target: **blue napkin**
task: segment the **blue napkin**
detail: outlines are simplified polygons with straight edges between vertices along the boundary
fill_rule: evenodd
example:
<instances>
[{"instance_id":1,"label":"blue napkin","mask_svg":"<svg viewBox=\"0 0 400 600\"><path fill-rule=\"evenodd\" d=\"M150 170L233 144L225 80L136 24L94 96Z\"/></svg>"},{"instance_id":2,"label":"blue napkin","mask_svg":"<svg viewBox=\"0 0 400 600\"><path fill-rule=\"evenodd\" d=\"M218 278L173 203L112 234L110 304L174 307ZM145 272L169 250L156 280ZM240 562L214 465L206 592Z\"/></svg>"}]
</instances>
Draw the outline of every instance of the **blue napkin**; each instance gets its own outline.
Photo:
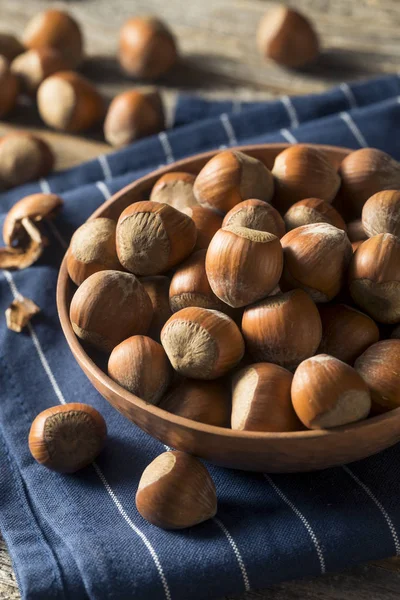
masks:
<instances>
[{"instance_id":1,"label":"blue napkin","mask_svg":"<svg viewBox=\"0 0 400 600\"><path fill-rule=\"evenodd\" d=\"M120 415L94 390L73 359L59 326L55 301L56 273L72 232L109 196L136 178L161 165L206 150L240 144L266 142L314 142L351 147L375 146L400 159L400 77L387 75L364 83L343 84L325 94L281 99L263 103L211 102L193 97L180 97L173 129L138 142L125 149L64 172L0 195L0 227L9 208L21 197L40 190L60 193L66 205L47 234L53 242L36 265L22 272L0 272L0 315L18 294L30 297L43 309L22 335L7 331L4 318L0 317L0 528L10 551L22 596L28 600L67 599L193 600L218 598L292 578L316 575L364 561L400 554L400 447L394 447L376 456L344 467L308 474L281 475L253 474L209 466L218 493L219 507L216 518L187 531L165 532L145 522L135 509L134 496L143 468L165 448ZM109 433L107 446L94 465L73 476L63 476L40 467L30 456L27 439L31 422L40 411L59 403L80 401L93 405L106 417Z\"/></svg>"}]
</instances>

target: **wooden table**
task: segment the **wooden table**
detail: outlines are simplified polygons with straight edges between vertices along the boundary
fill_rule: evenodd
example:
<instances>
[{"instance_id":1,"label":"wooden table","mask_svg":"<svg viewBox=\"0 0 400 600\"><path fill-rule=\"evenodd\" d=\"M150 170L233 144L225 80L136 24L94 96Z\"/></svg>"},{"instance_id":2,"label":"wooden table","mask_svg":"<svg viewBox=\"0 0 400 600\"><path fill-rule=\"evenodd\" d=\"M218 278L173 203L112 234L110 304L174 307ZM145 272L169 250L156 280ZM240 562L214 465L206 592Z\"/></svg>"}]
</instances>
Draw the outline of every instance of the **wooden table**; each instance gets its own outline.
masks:
<instances>
[{"instance_id":1,"label":"wooden table","mask_svg":"<svg viewBox=\"0 0 400 600\"><path fill-rule=\"evenodd\" d=\"M111 99L116 93L132 87L132 83L121 75L114 58L119 28L125 19L136 14L161 14L170 24L178 37L183 59L180 65L161 85L168 108L172 110L177 91L184 90L210 97L234 97L241 100L262 99L282 94L298 94L319 92L345 79L353 79L398 71L400 64L400 0L296 0L291 3L311 16L322 39L323 51L317 64L301 73L286 71L272 64L265 64L255 50L255 32L258 20L272 2L257 0L207 0L183 2L179 0L113 0L86 0L63 2L36 0L0 0L1 30L20 33L28 17L48 7L64 6L74 14L84 27L88 57L82 71L96 82L106 98ZM377 600L398 600L400 596L400 563L397 558L357 567L338 575L328 575L317 579L276 585L267 590L247 593L240 600ZM88 138L53 133L43 127L34 107L22 104L7 123L0 123L0 134L17 127L38 131L51 143L57 158L57 168L67 167L110 150L99 134ZM0 541L0 599L16 599L20 597L4 542Z\"/></svg>"}]
</instances>

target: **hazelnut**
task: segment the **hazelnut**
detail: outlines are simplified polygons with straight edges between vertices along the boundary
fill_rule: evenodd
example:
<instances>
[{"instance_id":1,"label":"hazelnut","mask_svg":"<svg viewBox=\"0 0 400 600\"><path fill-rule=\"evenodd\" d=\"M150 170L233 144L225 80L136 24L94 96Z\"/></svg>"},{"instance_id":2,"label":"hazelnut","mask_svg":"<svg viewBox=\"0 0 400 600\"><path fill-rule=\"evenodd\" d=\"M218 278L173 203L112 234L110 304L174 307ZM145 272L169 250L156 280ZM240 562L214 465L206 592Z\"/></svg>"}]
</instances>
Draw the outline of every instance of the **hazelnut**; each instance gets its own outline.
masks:
<instances>
[{"instance_id":1,"label":"hazelnut","mask_svg":"<svg viewBox=\"0 0 400 600\"><path fill-rule=\"evenodd\" d=\"M354 254L360 246L363 242L363 240L359 240L355 242L352 242L352 248Z\"/></svg>"},{"instance_id":2,"label":"hazelnut","mask_svg":"<svg viewBox=\"0 0 400 600\"><path fill-rule=\"evenodd\" d=\"M113 99L108 109L104 125L104 135L107 142L113 146L119 147L127 145L137 139L157 133L165 128L164 112L161 97L157 90L142 88L144 89L137 89L129 90L118 95Z\"/></svg>"},{"instance_id":3,"label":"hazelnut","mask_svg":"<svg viewBox=\"0 0 400 600\"><path fill-rule=\"evenodd\" d=\"M110 269L113 270L122 270L116 252L115 242L116 236L116 223L112 219L104 218L97 218L88 221L78 228L73 235L71 241L67 254L67 267L69 275L73 282L78 286L91 275L96 272Z\"/></svg>"},{"instance_id":4,"label":"hazelnut","mask_svg":"<svg viewBox=\"0 0 400 600\"><path fill-rule=\"evenodd\" d=\"M196 228L194 223L188 216L168 205L149 201L141 201L128 206L119 217L116 236L117 252L121 264L128 270L138 275L155 275L165 272L185 259L193 250L196 240Z\"/></svg>"},{"instance_id":5,"label":"hazelnut","mask_svg":"<svg viewBox=\"0 0 400 600\"><path fill-rule=\"evenodd\" d=\"M24 46L28 49L37 49L45 47L53 48L59 51L68 62L69 68L74 69L82 62L83 56L83 40L81 31L78 24L68 13L58 10L48 10L34 16L28 23L24 30L22 39Z\"/></svg>"},{"instance_id":6,"label":"hazelnut","mask_svg":"<svg viewBox=\"0 0 400 600\"><path fill-rule=\"evenodd\" d=\"M315 147L303 144L299 144L288 147L276 157L272 172L275 179L275 193L273 201L275 206L281 213L285 213L292 205L301 200L312 197L331 203L335 197L340 185L340 179L334 167L323 152Z\"/></svg>"},{"instance_id":7,"label":"hazelnut","mask_svg":"<svg viewBox=\"0 0 400 600\"><path fill-rule=\"evenodd\" d=\"M194 250L207 249L211 240L215 234L222 226L222 216L210 209L198 205L194 205L181 210L194 221L197 231L197 238Z\"/></svg>"},{"instance_id":8,"label":"hazelnut","mask_svg":"<svg viewBox=\"0 0 400 600\"><path fill-rule=\"evenodd\" d=\"M363 225L361 219L357 219L347 223L347 234L351 242L363 241L367 239L367 236L364 230Z\"/></svg>"},{"instance_id":9,"label":"hazelnut","mask_svg":"<svg viewBox=\"0 0 400 600\"><path fill-rule=\"evenodd\" d=\"M257 43L260 54L264 57L272 60L285 67L294 68L299 68L315 60L319 52L319 43L317 35L310 21L302 13L283 5L277 5L268 11L260 21L257 33Z\"/></svg>"},{"instance_id":10,"label":"hazelnut","mask_svg":"<svg viewBox=\"0 0 400 600\"><path fill-rule=\"evenodd\" d=\"M85 78L72 71L62 71L48 77L40 84L37 94L38 109L41 117L48 126L58 130L70 132L81 132L89 129L100 121L104 115L104 104L100 95L92 83Z\"/></svg>"},{"instance_id":11,"label":"hazelnut","mask_svg":"<svg viewBox=\"0 0 400 600\"><path fill-rule=\"evenodd\" d=\"M230 394L224 385L219 381L209 381L201 380L185 379L173 388L161 402L159 406L165 410L179 416L210 425L222 427L228 427L230 421L231 405Z\"/></svg>"},{"instance_id":12,"label":"hazelnut","mask_svg":"<svg viewBox=\"0 0 400 600\"><path fill-rule=\"evenodd\" d=\"M290 370L294 370L300 362L316 353L321 340L321 322L317 307L309 295L300 288L286 293L274 295L246 308L243 315L242 326L242 332L246 343L246 347L255 360L275 363Z\"/></svg>"},{"instance_id":13,"label":"hazelnut","mask_svg":"<svg viewBox=\"0 0 400 600\"><path fill-rule=\"evenodd\" d=\"M363 229L369 238L381 233L390 233L400 238L400 191L386 190L375 194L365 202L362 212L362 221Z\"/></svg>"},{"instance_id":14,"label":"hazelnut","mask_svg":"<svg viewBox=\"0 0 400 600\"><path fill-rule=\"evenodd\" d=\"M71 323L76 336L102 351L111 352L114 347L132 335L145 334L151 322L153 309L149 298L141 283L134 275L114 270L96 272L85 280L75 293L71 301L70 312Z\"/></svg>"},{"instance_id":15,"label":"hazelnut","mask_svg":"<svg viewBox=\"0 0 400 600\"><path fill-rule=\"evenodd\" d=\"M345 232L329 224L323 223L300 226L287 233L281 240L284 256L284 266L281 287L284 291L299 287L307 291L316 302L327 302L333 299L340 291L344 282L348 266L352 256L352 247Z\"/></svg>"},{"instance_id":16,"label":"hazelnut","mask_svg":"<svg viewBox=\"0 0 400 600\"><path fill-rule=\"evenodd\" d=\"M183 309L172 315L165 325L161 333L161 342L175 370L180 374L187 377L198 379L215 379L224 375L240 361L244 353L244 342L238 327L231 318L221 312L197 307L191 307Z\"/></svg>"},{"instance_id":17,"label":"hazelnut","mask_svg":"<svg viewBox=\"0 0 400 600\"><path fill-rule=\"evenodd\" d=\"M255 199L250 199L242 202L233 207L225 216L223 222L223 227L233 225L266 232L271 233L280 239L285 233L285 225L282 218L276 209L272 207L269 203Z\"/></svg>"},{"instance_id":18,"label":"hazelnut","mask_svg":"<svg viewBox=\"0 0 400 600\"><path fill-rule=\"evenodd\" d=\"M195 175L184 172L171 172L164 175L158 179L153 188L150 197L151 201L159 202L168 204L179 210L196 205L198 205L193 193L193 187L195 179Z\"/></svg>"},{"instance_id":19,"label":"hazelnut","mask_svg":"<svg viewBox=\"0 0 400 600\"><path fill-rule=\"evenodd\" d=\"M137 335L128 338L115 347L111 353L108 363L108 375L121 386L144 401L151 404L157 404L169 385L171 377L171 368L165 352L161 345L149 337Z\"/></svg>"},{"instance_id":20,"label":"hazelnut","mask_svg":"<svg viewBox=\"0 0 400 600\"><path fill-rule=\"evenodd\" d=\"M0 55L0 118L4 117L15 107L19 90L18 81L16 77L10 70L8 62L4 57Z\"/></svg>"},{"instance_id":21,"label":"hazelnut","mask_svg":"<svg viewBox=\"0 0 400 600\"><path fill-rule=\"evenodd\" d=\"M169 293L170 281L168 277L164 276L148 276L140 279L141 283L149 296L153 307L153 316L148 331L148 335L156 341L160 341L160 334L163 327L172 314L169 299Z\"/></svg>"},{"instance_id":22,"label":"hazelnut","mask_svg":"<svg viewBox=\"0 0 400 600\"><path fill-rule=\"evenodd\" d=\"M135 17L126 21L120 31L119 46L119 61L123 70L127 75L142 79L156 79L165 74L177 62L178 56L177 48L174 36L165 24L156 17Z\"/></svg>"},{"instance_id":23,"label":"hazelnut","mask_svg":"<svg viewBox=\"0 0 400 600\"><path fill-rule=\"evenodd\" d=\"M4 57L7 61L11 62L15 57L24 52L25 48L21 43L14 35L0 32L0 55Z\"/></svg>"},{"instance_id":24,"label":"hazelnut","mask_svg":"<svg viewBox=\"0 0 400 600\"><path fill-rule=\"evenodd\" d=\"M283 254L279 239L273 234L234 225L230 225L219 230L215 235L210 243L206 257L206 272L211 288L218 298L230 306L235 307L242 307L267 296L275 287L278 283L282 273L283 261Z\"/></svg>"},{"instance_id":25,"label":"hazelnut","mask_svg":"<svg viewBox=\"0 0 400 600\"><path fill-rule=\"evenodd\" d=\"M355 362L355 369L367 384L370 390L372 399L372 410L376 413L382 413L400 406L400 339L392 339L378 342L368 348Z\"/></svg>"},{"instance_id":26,"label":"hazelnut","mask_svg":"<svg viewBox=\"0 0 400 600\"><path fill-rule=\"evenodd\" d=\"M318 198L310 198L302 200L292 205L286 213L284 219L287 231L291 230L304 225L319 223L327 223L345 231L346 231L346 224L335 208L325 201Z\"/></svg>"},{"instance_id":27,"label":"hazelnut","mask_svg":"<svg viewBox=\"0 0 400 600\"><path fill-rule=\"evenodd\" d=\"M298 417L307 428L314 429L326 429L348 424L366 418L370 412L371 404L371 398L367 385L357 372L349 365L331 356L324 354L320 354L305 360L301 363L294 374L291 391L293 405Z\"/></svg>"},{"instance_id":28,"label":"hazelnut","mask_svg":"<svg viewBox=\"0 0 400 600\"><path fill-rule=\"evenodd\" d=\"M303 428L294 411L291 399L291 387L293 376L289 371L277 365L268 363L258 363L245 367L234 376L232 384L232 405L231 426L233 430L272 432L297 431Z\"/></svg>"},{"instance_id":29,"label":"hazelnut","mask_svg":"<svg viewBox=\"0 0 400 600\"><path fill-rule=\"evenodd\" d=\"M169 451L160 455L150 463L144 471L140 480L136 496L136 506L142 517L154 525L164 529L181 529L192 526L212 518L217 513L217 498L214 484L206 468L199 460L192 456L179 451Z\"/></svg>"},{"instance_id":30,"label":"hazelnut","mask_svg":"<svg viewBox=\"0 0 400 600\"><path fill-rule=\"evenodd\" d=\"M63 204L62 198L55 194L51 194L37 193L24 197L12 206L4 221L3 228L3 238L6 245L13 246L17 246L23 242L26 232L22 223L23 219L29 219L33 222L38 223L44 219L50 219L54 217L61 208Z\"/></svg>"},{"instance_id":31,"label":"hazelnut","mask_svg":"<svg viewBox=\"0 0 400 600\"><path fill-rule=\"evenodd\" d=\"M229 211L237 204L250 198L255 198L265 201L270 201L273 195L274 185L273 178L270 172L262 162L239 151L226 150L217 154L205 165L196 178L194 185L194 194L198 202L203 206L225 213Z\"/></svg>"},{"instance_id":32,"label":"hazelnut","mask_svg":"<svg viewBox=\"0 0 400 600\"><path fill-rule=\"evenodd\" d=\"M54 159L52 152L46 142L35 136L27 133L19 132L14 132L4 136L0 140L0 189L4 189L18 186L45 176L53 169Z\"/></svg>"},{"instance_id":33,"label":"hazelnut","mask_svg":"<svg viewBox=\"0 0 400 600\"><path fill-rule=\"evenodd\" d=\"M15 58L11 65L11 70L18 78L24 91L31 94L35 94L39 86L45 78L59 71L62 71L68 68L68 63L62 54L58 51L49 47L40 48L29 50Z\"/></svg>"},{"instance_id":34,"label":"hazelnut","mask_svg":"<svg viewBox=\"0 0 400 600\"><path fill-rule=\"evenodd\" d=\"M353 256L349 272L349 289L354 302L358 305L374 319L382 323L394 324L400 322L400 239L390 234L379 234L362 243Z\"/></svg>"},{"instance_id":35,"label":"hazelnut","mask_svg":"<svg viewBox=\"0 0 400 600\"><path fill-rule=\"evenodd\" d=\"M388 154L380 150L373 148L363 148L349 154L342 162L339 171L342 182L340 193L344 200L349 211L355 218L360 217L364 203L374 194L383 190L400 189L400 164Z\"/></svg>"},{"instance_id":36,"label":"hazelnut","mask_svg":"<svg viewBox=\"0 0 400 600\"><path fill-rule=\"evenodd\" d=\"M70 403L52 407L41 412L35 419L32 424L29 435L29 446L31 454L36 461L52 470L64 473L73 473L93 462L103 447L107 432L106 424L101 414L91 406L79 403Z\"/></svg>"},{"instance_id":37,"label":"hazelnut","mask_svg":"<svg viewBox=\"0 0 400 600\"><path fill-rule=\"evenodd\" d=\"M352 365L358 356L359 356L370 346L379 340L379 329L375 323L371 318L359 311L344 304L336 305L321 305L319 309L322 325L322 336L321 343L319 347L319 353L325 353L335 357L342 361Z\"/></svg>"}]
</instances>

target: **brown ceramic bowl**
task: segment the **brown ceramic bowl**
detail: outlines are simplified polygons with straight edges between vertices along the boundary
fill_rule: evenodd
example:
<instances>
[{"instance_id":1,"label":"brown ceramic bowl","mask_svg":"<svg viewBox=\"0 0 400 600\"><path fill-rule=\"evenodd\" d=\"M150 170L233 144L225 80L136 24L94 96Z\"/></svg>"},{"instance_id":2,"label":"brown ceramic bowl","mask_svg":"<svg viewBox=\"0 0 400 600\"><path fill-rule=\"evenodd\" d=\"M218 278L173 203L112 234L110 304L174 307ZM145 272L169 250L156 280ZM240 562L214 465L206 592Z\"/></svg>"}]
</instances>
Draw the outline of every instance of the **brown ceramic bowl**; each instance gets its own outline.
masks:
<instances>
[{"instance_id":1,"label":"brown ceramic bowl","mask_svg":"<svg viewBox=\"0 0 400 600\"><path fill-rule=\"evenodd\" d=\"M69 318L69 304L75 288L68 276L65 258L58 276L57 301L60 320L67 341L75 358L96 389L121 413L145 431L168 446L191 453L222 466L254 471L275 472L297 472L314 470L338 465L361 459L387 448L400 440L400 408L355 424L330 430L277 433L242 432L198 423L169 413L158 407L147 404L112 381L85 350L72 330ZM150 190L158 178L165 173L176 170L197 173L216 152L214 151L180 161L158 170L129 185L107 201L90 218L107 217L117 220L121 212L133 202L148 199ZM239 149L258 158L271 168L276 155L285 148L287 144L274 144L244 147ZM331 161L337 166L350 151L344 148L321 146Z\"/></svg>"}]
</instances>

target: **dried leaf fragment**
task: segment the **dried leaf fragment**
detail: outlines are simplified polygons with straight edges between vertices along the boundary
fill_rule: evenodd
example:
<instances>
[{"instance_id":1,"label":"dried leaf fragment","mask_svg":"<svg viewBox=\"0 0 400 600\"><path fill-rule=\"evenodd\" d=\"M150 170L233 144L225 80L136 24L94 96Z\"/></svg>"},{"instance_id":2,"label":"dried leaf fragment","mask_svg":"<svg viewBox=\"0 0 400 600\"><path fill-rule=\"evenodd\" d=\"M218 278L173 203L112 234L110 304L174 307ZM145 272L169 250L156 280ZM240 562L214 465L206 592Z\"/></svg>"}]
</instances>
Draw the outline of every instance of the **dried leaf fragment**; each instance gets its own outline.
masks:
<instances>
[{"instance_id":1,"label":"dried leaf fragment","mask_svg":"<svg viewBox=\"0 0 400 600\"><path fill-rule=\"evenodd\" d=\"M5 312L7 327L11 330L20 333L22 330L28 323L34 315L40 312L40 308L31 300L22 296L19 298L14 300Z\"/></svg>"}]
</instances>

